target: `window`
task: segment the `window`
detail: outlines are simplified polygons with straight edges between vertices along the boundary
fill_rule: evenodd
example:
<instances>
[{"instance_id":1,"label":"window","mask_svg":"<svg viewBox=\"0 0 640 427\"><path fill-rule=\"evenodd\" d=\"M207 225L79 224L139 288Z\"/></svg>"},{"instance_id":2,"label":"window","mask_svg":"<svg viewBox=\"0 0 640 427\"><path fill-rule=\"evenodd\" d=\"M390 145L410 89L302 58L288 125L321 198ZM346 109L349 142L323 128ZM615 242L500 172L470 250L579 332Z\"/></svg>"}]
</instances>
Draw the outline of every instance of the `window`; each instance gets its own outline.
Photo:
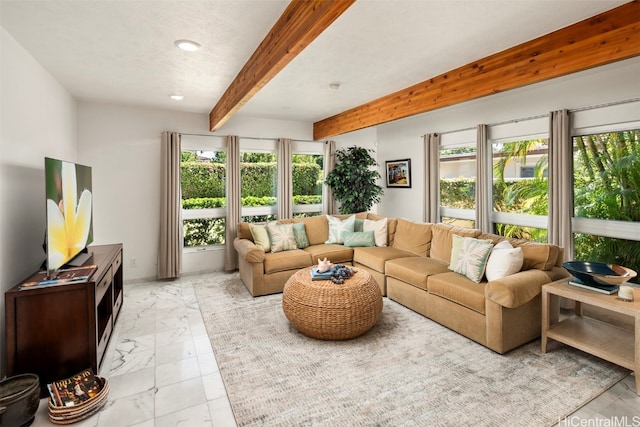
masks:
<instances>
[{"instance_id":1,"label":"window","mask_svg":"<svg viewBox=\"0 0 640 427\"><path fill-rule=\"evenodd\" d=\"M475 227L475 197L477 162L476 136L474 131L461 131L442 135L439 157L440 216L442 222L458 226L471 228Z\"/></svg>"},{"instance_id":2,"label":"window","mask_svg":"<svg viewBox=\"0 0 640 427\"><path fill-rule=\"evenodd\" d=\"M246 222L262 222L275 220L277 211L277 173L276 140L254 140L240 138L241 174L241 221Z\"/></svg>"},{"instance_id":3,"label":"window","mask_svg":"<svg viewBox=\"0 0 640 427\"><path fill-rule=\"evenodd\" d=\"M491 207L490 220L496 234L514 238L520 238L541 242L547 242L548 207L549 194L548 187L548 138L549 116L545 116L490 126L488 130L488 137L491 156ZM523 170L531 172L530 177L521 175Z\"/></svg>"},{"instance_id":4,"label":"window","mask_svg":"<svg viewBox=\"0 0 640 427\"><path fill-rule=\"evenodd\" d=\"M293 204L293 217L306 217L320 215L322 212L322 196L323 168L324 156L321 154L323 149L322 143L293 141L292 168Z\"/></svg>"},{"instance_id":5,"label":"window","mask_svg":"<svg viewBox=\"0 0 640 427\"><path fill-rule=\"evenodd\" d=\"M181 165L181 188L184 243L184 248L194 248L212 245L225 245L226 189L226 153L220 140L209 138L183 137L182 142Z\"/></svg>"},{"instance_id":6,"label":"window","mask_svg":"<svg viewBox=\"0 0 640 427\"><path fill-rule=\"evenodd\" d=\"M548 143L546 139L526 139L521 140L492 143L493 162L492 173L493 222L497 234L509 237L520 238L542 242L547 242L547 233L546 228L548 213ZM533 169L530 177L522 177L520 173L522 167Z\"/></svg>"},{"instance_id":7,"label":"window","mask_svg":"<svg viewBox=\"0 0 640 427\"><path fill-rule=\"evenodd\" d=\"M640 129L592 133L574 136L573 141L574 243L574 259L619 264L640 272Z\"/></svg>"}]
</instances>

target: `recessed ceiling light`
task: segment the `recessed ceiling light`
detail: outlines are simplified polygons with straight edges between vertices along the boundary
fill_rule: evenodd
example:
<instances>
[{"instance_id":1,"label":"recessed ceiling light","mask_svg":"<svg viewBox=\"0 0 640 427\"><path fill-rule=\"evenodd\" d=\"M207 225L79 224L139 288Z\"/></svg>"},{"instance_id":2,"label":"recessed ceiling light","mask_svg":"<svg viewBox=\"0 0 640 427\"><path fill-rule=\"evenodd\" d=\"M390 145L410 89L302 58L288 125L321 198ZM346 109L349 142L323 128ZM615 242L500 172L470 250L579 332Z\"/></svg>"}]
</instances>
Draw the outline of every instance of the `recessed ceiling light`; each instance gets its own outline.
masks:
<instances>
[{"instance_id":1,"label":"recessed ceiling light","mask_svg":"<svg viewBox=\"0 0 640 427\"><path fill-rule=\"evenodd\" d=\"M196 51L201 47L200 44L194 41L183 39L179 40L174 41L174 45L179 48L186 51L192 52Z\"/></svg>"},{"instance_id":2,"label":"recessed ceiling light","mask_svg":"<svg viewBox=\"0 0 640 427\"><path fill-rule=\"evenodd\" d=\"M176 100L178 101L183 99L185 97L182 95L172 94L174 95L169 95L170 98L174 100Z\"/></svg>"},{"instance_id":3,"label":"recessed ceiling light","mask_svg":"<svg viewBox=\"0 0 640 427\"><path fill-rule=\"evenodd\" d=\"M329 88L333 90L338 90L340 88L341 84L337 82L333 82L329 84Z\"/></svg>"}]
</instances>

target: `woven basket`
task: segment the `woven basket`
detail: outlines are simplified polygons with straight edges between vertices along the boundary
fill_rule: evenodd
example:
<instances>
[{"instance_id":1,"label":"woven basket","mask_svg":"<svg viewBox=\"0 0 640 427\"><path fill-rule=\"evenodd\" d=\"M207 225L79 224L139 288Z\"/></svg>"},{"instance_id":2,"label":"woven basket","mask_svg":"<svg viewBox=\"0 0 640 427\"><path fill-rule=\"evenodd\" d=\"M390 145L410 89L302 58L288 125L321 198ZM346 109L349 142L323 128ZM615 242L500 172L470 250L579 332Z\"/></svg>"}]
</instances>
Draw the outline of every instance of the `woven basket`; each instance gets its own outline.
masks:
<instances>
[{"instance_id":1,"label":"woven basket","mask_svg":"<svg viewBox=\"0 0 640 427\"><path fill-rule=\"evenodd\" d=\"M379 320L383 304L382 296L378 285L368 272L359 270L342 284L338 285L329 280L311 280L310 267L296 272L284 286L282 303L284 312L287 318L297 330L309 337L326 340L343 340L355 338L365 333L373 327Z\"/></svg>"},{"instance_id":2,"label":"woven basket","mask_svg":"<svg viewBox=\"0 0 640 427\"><path fill-rule=\"evenodd\" d=\"M49 398L48 407L49 419L52 423L62 425L71 424L87 418L95 414L104 406L107 401L109 389L109 385L106 379L102 377L97 377L98 381L103 385L99 393L89 400L78 405L67 407L62 407L54 405L52 400Z\"/></svg>"}]
</instances>

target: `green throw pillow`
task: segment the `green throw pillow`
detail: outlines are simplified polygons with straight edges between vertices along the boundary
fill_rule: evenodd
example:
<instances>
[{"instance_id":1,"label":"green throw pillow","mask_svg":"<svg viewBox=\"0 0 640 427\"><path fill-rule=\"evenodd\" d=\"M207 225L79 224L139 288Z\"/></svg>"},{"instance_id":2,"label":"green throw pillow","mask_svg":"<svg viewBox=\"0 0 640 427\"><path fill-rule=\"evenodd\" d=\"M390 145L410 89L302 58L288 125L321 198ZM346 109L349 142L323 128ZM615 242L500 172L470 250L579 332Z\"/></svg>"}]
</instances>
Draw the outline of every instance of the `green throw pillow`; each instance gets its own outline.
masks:
<instances>
[{"instance_id":1,"label":"green throw pillow","mask_svg":"<svg viewBox=\"0 0 640 427\"><path fill-rule=\"evenodd\" d=\"M353 232L355 224L355 214L343 220L340 219L327 214L327 218L329 226L329 233L328 240L324 243L329 244L343 244L343 232L348 231Z\"/></svg>"},{"instance_id":2,"label":"green throw pillow","mask_svg":"<svg viewBox=\"0 0 640 427\"><path fill-rule=\"evenodd\" d=\"M356 218L354 224L354 230L352 230L356 232L360 232L364 231L364 224L365 220Z\"/></svg>"},{"instance_id":3,"label":"green throw pillow","mask_svg":"<svg viewBox=\"0 0 640 427\"><path fill-rule=\"evenodd\" d=\"M307 247L311 245L310 244L306 232L305 224L303 222L293 223L293 230L296 242L297 248L302 249Z\"/></svg>"},{"instance_id":4,"label":"green throw pillow","mask_svg":"<svg viewBox=\"0 0 640 427\"><path fill-rule=\"evenodd\" d=\"M297 249L295 237L293 230L293 224L276 224L275 221L267 224L266 227L269 235L271 247L271 252L273 253L290 250Z\"/></svg>"},{"instance_id":5,"label":"green throw pillow","mask_svg":"<svg viewBox=\"0 0 640 427\"><path fill-rule=\"evenodd\" d=\"M493 246L492 243L465 236L458 256L454 271L465 276L476 283L480 283L484 275L487 262Z\"/></svg>"},{"instance_id":6,"label":"green throw pillow","mask_svg":"<svg viewBox=\"0 0 640 427\"><path fill-rule=\"evenodd\" d=\"M261 225L249 224L250 231L253 239L257 247L262 249L266 252L269 252L271 249L270 239L265 225Z\"/></svg>"},{"instance_id":7,"label":"green throw pillow","mask_svg":"<svg viewBox=\"0 0 640 427\"><path fill-rule=\"evenodd\" d=\"M354 232L345 231L343 234L344 245L348 247L371 247L375 246L375 235L373 231Z\"/></svg>"}]
</instances>

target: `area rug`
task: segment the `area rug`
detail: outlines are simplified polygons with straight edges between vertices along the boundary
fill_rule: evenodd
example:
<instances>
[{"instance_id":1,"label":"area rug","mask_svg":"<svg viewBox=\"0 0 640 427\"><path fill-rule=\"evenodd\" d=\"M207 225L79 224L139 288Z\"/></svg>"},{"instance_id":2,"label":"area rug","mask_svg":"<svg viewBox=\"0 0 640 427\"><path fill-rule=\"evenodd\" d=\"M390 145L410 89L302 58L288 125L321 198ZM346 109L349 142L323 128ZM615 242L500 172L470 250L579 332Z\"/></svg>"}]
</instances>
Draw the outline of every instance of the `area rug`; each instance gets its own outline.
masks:
<instances>
[{"instance_id":1,"label":"area rug","mask_svg":"<svg viewBox=\"0 0 640 427\"><path fill-rule=\"evenodd\" d=\"M281 309L282 294L252 298L236 274L201 276L192 283L238 426L268 425L273 426L536 426L553 425L629 374L627 370L557 343L551 343L549 353L541 354L539 340L525 345L504 355L500 355L386 298L380 321L367 334L354 340L331 342L307 338L292 328Z\"/></svg>"}]
</instances>

